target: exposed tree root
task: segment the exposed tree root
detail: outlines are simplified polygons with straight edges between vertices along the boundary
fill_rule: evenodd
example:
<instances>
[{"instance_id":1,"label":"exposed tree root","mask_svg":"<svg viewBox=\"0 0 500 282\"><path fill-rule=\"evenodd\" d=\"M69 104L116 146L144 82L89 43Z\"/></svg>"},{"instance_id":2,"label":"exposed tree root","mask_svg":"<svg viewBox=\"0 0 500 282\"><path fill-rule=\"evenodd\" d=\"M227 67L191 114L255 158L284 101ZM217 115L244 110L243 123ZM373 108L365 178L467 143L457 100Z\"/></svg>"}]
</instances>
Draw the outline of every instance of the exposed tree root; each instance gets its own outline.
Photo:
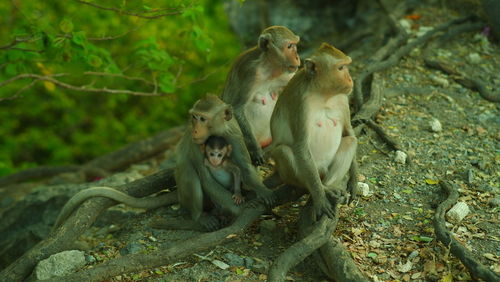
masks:
<instances>
[{"instance_id":1,"label":"exposed tree root","mask_svg":"<svg viewBox=\"0 0 500 282\"><path fill-rule=\"evenodd\" d=\"M97 177L104 177L110 172L126 168L130 165L141 161L156 155L173 146L178 142L184 131L184 127L177 127L161 132L154 136L125 146L117 151L101 156L82 165L56 166L49 166L32 168L1 178L0 179L0 187L4 187L10 185L31 180L56 176L56 175L67 172L82 172L87 180Z\"/></svg>"},{"instance_id":2,"label":"exposed tree root","mask_svg":"<svg viewBox=\"0 0 500 282\"><path fill-rule=\"evenodd\" d=\"M459 71L451 65L440 60L435 59L425 58L424 61L427 66L444 72L449 75L458 83L465 87L478 92L483 98L491 102L500 102L500 93L494 93L488 90L488 89L483 82L476 78L474 78L470 75L466 75Z\"/></svg>"},{"instance_id":3,"label":"exposed tree root","mask_svg":"<svg viewBox=\"0 0 500 282\"><path fill-rule=\"evenodd\" d=\"M469 271L472 276L477 279L482 279L485 281L500 281L500 276L489 269L474 259L472 253L458 242L446 228L444 216L446 211L456 203L459 196L458 192L455 190L451 184L444 182L440 183L442 189L446 192L447 196L446 200L444 201L437 207L433 223L437 239L450 248L452 254L459 258L460 260Z\"/></svg>"},{"instance_id":4,"label":"exposed tree root","mask_svg":"<svg viewBox=\"0 0 500 282\"><path fill-rule=\"evenodd\" d=\"M270 267L268 278L268 281L284 281L287 273L290 269L302 261L316 250L329 241L330 238L336 227L338 220L338 209L336 206L336 215L335 219L329 219L328 217L324 216L313 225L308 228L307 233L308 235L299 241L295 243L279 256Z\"/></svg>"},{"instance_id":5,"label":"exposed tree root","mask_svg":"<svg viewBox=\"0 0 500 282\"><path fill-rule=\"evenodd\" d=\"M393 66L397 64L401 58L407 55L415 48L423 45L429 41L432 37L441 32L445 31L454 25L462 23L470 19L470 17L465 18L457 19L441 25L429 31L422 36L417 38L413 41L403 46L397 50L390 56L386 60L378 62L373 62L362 71L358 76L355 82L354 100L356 109L360 109L364 103L364 99L362 91L362 87L364 82L366 78L375 72L383 70Z\"/></svg>"},{"instance_id":6,"label":"exposed tree root","mask_svg":"<svg viewBox=\"0 0 500 282\"><path fill-rule=\"evenodd\" d=\"M39 261L44 259L51 255L68 249L78 237L86 231L94 222L100 213L117 203L113 200L102 198L94 198L87 201L79 208L65 221L63 225L49 236L19 258L0 273L0 281L19 281L24 279L29 276L33 269ZM165 188L175 186L173 170L165 170L133 182L116 187L116 189L135 197L143 197L157 192Z\"/></svg>"},{"instance_id":7,"label":"exposed tree root","mask_svg":"<svg viewBox=\"0 0 500 282\"><path fill-rule=\"evenodd\" d=\"M370 119L371 120L366 120L365 123L367 125L376 132L383 141L390 147L394 150L401 150L402 152L402 149L398 142L396 142L393 138L389 137L381 127L372 120Z\"/></svg>"}]
</instances>

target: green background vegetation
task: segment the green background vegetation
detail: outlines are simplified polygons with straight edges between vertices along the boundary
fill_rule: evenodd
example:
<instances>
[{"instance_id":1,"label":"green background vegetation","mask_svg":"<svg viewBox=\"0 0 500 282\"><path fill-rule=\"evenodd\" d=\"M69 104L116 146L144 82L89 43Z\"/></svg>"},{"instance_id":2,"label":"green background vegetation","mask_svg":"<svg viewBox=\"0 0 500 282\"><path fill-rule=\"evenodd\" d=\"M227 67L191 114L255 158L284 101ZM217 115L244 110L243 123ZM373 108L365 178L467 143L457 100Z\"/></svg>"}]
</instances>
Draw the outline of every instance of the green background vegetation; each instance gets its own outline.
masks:
<instances>
[{"instance_id":1,"label":"green background vegetation","mask_svg":"<svg viewBox=\"0 0 500 282\"><path fill-rule=\"evenodd\" d=\"M217 93L221 91L230 63L241 50L241 46L230 29L223 8L223 1L204 0L198 1L141 1L135 0L85 1L118 10L110 11L93 7L75 0L61 1L13 1L0 1L0 47L7 47L0 50L0 82L24 73L44 75L67 74L55 78L71 85L97 88L122 89L140 92L153 92L170 93L163 96L138 96L123 94L93 93L65 89L46 81L39 81L19 93L24 87L30 84L33 79L22 79L0 87L0 123L0 176L30 167L41 165L77 164L114 150L127 143L145 138L165 129L184 122L189 108L196 99L208 92ZM129 12L149 16L181 10L181 14L167 15L152 20L125 14ZM88 74L89 72L114 74L144 79L132 80L117 76ZM25 41L7 48L15 39ZM104 37L117 37L109 40L96 40Z\"/></svg>"}]
</instances>

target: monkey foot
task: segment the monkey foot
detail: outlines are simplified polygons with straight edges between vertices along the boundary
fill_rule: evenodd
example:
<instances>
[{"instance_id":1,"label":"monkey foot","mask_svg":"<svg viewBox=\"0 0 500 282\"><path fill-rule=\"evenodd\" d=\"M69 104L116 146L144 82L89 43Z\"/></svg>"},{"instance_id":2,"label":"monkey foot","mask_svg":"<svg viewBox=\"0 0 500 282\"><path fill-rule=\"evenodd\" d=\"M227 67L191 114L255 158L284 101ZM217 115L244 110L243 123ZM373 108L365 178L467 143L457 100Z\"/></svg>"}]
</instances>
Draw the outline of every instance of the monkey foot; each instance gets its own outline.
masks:
<instances>
[{"instance_id":1,"label":"monkey foot","mask_svg":"<svg viewBox=\"0 0 500 282\"><path fill-rule=\"evenodd\" d=\"M238 205L239 205L245 202L245 198L241 195L234 194L232 197L232 200L233 198L235 204Z\"/></svg>"},{"instance_id":2,"label":"monkey foot","mask_svg":"<svg viewBox=\"0 0 500 282\"><path fill-rule=\"evenodd\" d=\"M327 189L329 190L325 190L326 195L330 203L337 204L347 204L350 196L348 192L342 189Z\"/></svg>"}]
</instances>

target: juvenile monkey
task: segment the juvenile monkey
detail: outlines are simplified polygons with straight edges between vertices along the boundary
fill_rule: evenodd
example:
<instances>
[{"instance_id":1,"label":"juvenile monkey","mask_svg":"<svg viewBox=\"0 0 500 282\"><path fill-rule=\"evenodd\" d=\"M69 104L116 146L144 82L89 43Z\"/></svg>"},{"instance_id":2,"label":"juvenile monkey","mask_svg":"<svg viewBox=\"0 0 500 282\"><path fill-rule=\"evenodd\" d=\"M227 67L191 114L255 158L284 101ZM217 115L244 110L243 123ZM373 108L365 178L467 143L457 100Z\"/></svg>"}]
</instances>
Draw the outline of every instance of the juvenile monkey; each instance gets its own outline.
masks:
<instances>
[{"instance_id":1,"label":"juvenile monkey","mask_svg":"<svg viewBox=\"0 0 500 282\"><path fill-rule=\"evenodd\" d=\"M273 141L271 154L276 163L276 171L283 182L296 186L306 188L312 197L315 216L320 217L323 213L330 217L334 217L334 211L327 197L337 200L343 196L344 191L337 186L351 166L350 176L352 180L356 173L355 156L357 145L357 141L350 122L350 113L347 95L352 91L353 83L348 69L351 59L342 52L330 45L323 43L313 56L304 62L304 69L299 71L288 84L278 100L271 119L271 130ZM355 186L351 180L348 186L351 197L355 196Z\"/></svg>"},{"instance_id":2,"label":"juvenile monkey","mask_svg":"<svg viewBox=\"0 0 500 282\"><path fill-rule=\"evenodd\" d=\"M300 38L287 28L283 26L271 26L262 31L258 40L258 45L244 52L237 58L228 74L222 95L222 100L233 106L235 117L240 127L247 144L253 163L259 165L264 163L262 148L271 144L270 119L279 94L300 66L300 58L297 52L297 45Z\"/></svg>"},{"instance_id":3,"label":"juvenile monkey","mask_svg":"<svg viewBox=\"0 0 500 282\"><path fill-rule=\"evenodd\" d=\"M223 186L227 189L233 192L233 199L235 204L239 205L245 201L241 193L241 173L239 168L235 164L231 162L230 157L232 151L232 147L222 136L210 136L203 145L201 145L203 151L205 155L205 164L209 169L212 176Z\"/></svg>"}]
</instances>

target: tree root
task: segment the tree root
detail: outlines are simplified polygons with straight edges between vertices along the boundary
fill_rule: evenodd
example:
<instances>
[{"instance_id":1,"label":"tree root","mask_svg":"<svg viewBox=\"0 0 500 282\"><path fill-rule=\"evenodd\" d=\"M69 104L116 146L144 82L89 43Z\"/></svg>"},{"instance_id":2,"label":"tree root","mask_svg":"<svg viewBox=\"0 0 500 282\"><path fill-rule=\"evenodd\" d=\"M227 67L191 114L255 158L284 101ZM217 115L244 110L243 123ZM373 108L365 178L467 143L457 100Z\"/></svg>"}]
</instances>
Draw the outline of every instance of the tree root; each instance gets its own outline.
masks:
<instances>
[{"instance_id":1,"label":"tree root","mask_svg":"<svg viewBox=\"0 0 500 282\"><path fill-rule=\"evenodd\" d=\"M407 44L403 46L397 50L390 56L386 60L378 62L373 62L362 71L358 76L355 82L354 100L356 109L360 109L364 103L364 99L362 91L362 87L365 79L373 73L379 71L386 69L393 66L397 64L401 58L407 55L415 48L423 45L429 41L432 37L439 33L447 30L452 26L468 21L470 17L465 18L457 19L441 25L429 31L422 36Z\"/></svg>"},{"instance_id":2,"label":"tree root","mask_svg":"<svg viewBox=\"0 0 500 282\"><path fill-rule=\"evenodd\" d=\"M126 168L130 165L141 161L156 155L173 146L177 143L185 130L185 127L177 127L161 132L154 136L125 146L118 150L90 161L82 165L56 166L47 166L27 169L2 178L0 178L0 187L4 187L10 185L31 180L56 176L62 173L71 172L82 172L87 180L97 177L104 177L110 172Z\"/></svg>"},{"instance_id":3,"label":"tree root","mask_svg":"<svg viewBox=\"0 0 500 282\"><path fill-rule=\"evenodd\" d=\"M463 246L455 239L453 237L450 232L446 229L444 216L446 211L456 203L459 195L450 183L440 182L441 188L447 193L447 199L444 201L437 207L433 223L437 239L450 248L452 254L459 258L460 260L469 271L472 276L477 279L482 279L485 281L500 281L500 276L489 269L474 259L472 253Z\"/></svg>"},{"instance_id":4,"label":"tree root","mask_svg":"<svg viewBox=\"0 0 500 282\"><path fill-rule=\"evenodd\" d=\"M469 75L465 75L449 64L439 60L435 59L425 58L424 61L428 67L442 71L451 76L455 81L463 86L479 93L481 97L488 101L497 103L500 102L500 93L493 93L490 91L488 89L482 81Z\"/></svg>"},{"instance_id":5,"label":"tree root","mask_svg":"<svg viewBox=\"0 0 500 282\"><path fill-rule=\"evenodd\" d=\"M39 261L48 257L53 254L66 250L71 247L72 243L92 225L100 213L117 203L113 200L102 198L92 198L86 202L79 208L65 221L63 225L44 240L40 242L9 266L0 272L0 281L19 281L24 279L29 276L33 269ZM115 188L134 197L143 197L157 192L167 187L171 187L175 185L173 174L173 170L164 170L157 173L135 181Z\"/></svg>"},{"instance_id":6,"label":"tree root","mask_svg":"<svg viewBox=\"0 0 500 282\"><path fill-rule=\"evenodd\" d=\"M309 235L295 243L279 256L270 267L268 278L268 281L284 281L289 270L307 257L316 250L329 241L330 238L336 227L338 220L338 208L336 208L336 217L332 220L325 216L324 216L308 230Z\"/></svg>"}]
</instances>

